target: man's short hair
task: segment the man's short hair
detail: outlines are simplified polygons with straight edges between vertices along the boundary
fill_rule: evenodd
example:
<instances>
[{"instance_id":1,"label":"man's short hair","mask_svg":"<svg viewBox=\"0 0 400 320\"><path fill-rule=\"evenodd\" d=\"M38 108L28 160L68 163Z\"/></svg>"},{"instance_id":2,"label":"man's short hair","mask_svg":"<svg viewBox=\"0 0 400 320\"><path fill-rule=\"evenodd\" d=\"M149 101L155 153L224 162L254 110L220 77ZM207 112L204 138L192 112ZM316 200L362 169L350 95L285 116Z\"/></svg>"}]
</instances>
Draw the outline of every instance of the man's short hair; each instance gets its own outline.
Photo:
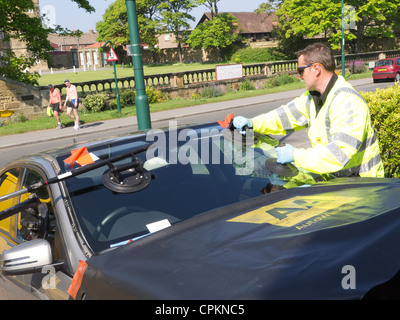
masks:
<instances>
[{"instance_id":1,"label":"man's short hair","mask_svg":"<svg viewBox=\"0 0 400 320\"><path fill-rule=\"evenodd\" d=\"M303 49L298 51L295 53L297 57L304 56L304 61L306 64L317 63L321 63L326 71L334 72L336 68L335 60L331 48L321 43L316 43L310 45Z\"/></svg>"},{"instance_id":2,"label":"man's short hair","mask_svg":"<svg viewBox=\"0 0 400 320\"><path fill-rule=\"evenodd\" d=\"M71 82L67 79L63 81L65 82L63 83L67 82Z\"/></svg>"},{"instance_id":3,"label":"man's short hair","mask_svg":"<svg viewBox=\"0 0 400 320\"><path fill-rule=\"evenodd\" d=\"M54 87L52 84L49 84L48 87L50 89Z\"/></svg>"}]
</instances>

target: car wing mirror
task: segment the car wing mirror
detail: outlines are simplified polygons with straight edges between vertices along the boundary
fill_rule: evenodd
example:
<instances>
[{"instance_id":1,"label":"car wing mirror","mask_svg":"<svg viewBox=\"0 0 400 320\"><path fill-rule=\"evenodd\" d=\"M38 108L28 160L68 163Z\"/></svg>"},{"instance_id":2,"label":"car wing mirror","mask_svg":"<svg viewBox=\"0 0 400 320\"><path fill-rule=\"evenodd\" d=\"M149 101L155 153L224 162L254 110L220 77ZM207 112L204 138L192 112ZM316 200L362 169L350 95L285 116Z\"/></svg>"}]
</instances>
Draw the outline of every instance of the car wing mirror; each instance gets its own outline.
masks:
<instances>
[{"instance_id":1,"label":"car wing mirror","mask_svg":"<svg viewBox=\"0 0 400 320\"><path fill-rule=\"evenodd\" d=\"M52 258L52 254L50 244L46 239L36 239L35 240L29 241L7 250L3 251L2 258L1 269L3 274L8 275L28 274L42 271L43 267L48 266L53 266L56 270L61 268L63 264L63 261L57 261L53 263Z\"/></svg>"}]
</instances>

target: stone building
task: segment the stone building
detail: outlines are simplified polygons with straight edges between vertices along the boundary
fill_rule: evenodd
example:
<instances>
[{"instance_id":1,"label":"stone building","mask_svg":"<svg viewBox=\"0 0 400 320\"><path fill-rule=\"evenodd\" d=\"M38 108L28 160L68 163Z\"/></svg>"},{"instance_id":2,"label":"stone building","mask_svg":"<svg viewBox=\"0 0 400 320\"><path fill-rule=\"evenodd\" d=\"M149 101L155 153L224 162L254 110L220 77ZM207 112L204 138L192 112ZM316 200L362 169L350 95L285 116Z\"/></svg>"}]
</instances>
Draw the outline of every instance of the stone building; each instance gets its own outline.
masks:
<instances>
[{"instance_id":1,"label":"stone building","mask_svg":"<svg viewBox=\"0 0 400 320\"><path fill-rule=\"evenodd\" d=\"M94 68L102 65L102 59L99 48L100 48L99 44L97 41L98 34L91 29L88 33L83 33L80 37L64 36L56 34L51 34L47 37L54 47L59 49L51 53L53 60L50 66L58 68L62 67L69 68L75 67L82 68Z\"/></svg>"}]
</instances>

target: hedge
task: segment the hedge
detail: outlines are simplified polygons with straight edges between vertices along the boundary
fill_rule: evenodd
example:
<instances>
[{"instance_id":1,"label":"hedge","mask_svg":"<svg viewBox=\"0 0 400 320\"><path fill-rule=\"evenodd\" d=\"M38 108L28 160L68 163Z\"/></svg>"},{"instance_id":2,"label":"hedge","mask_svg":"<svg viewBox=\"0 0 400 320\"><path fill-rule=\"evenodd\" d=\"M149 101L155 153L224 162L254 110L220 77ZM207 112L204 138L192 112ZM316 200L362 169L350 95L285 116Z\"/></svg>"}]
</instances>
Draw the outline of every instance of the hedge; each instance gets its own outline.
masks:
<instances>
[{"instance_id":1,"label":"hedge","mask_svg":"<svg viewBox=\"0 0 400 320\"><path fill-rule=\"evenodd\" d=\"M233 54L230 60L235 63L262 63L272 61L276 61L283 60L284 56L275 48L252 48L248 47L248 48L239 49Z\"/></svg>"},{"instance_id":2,"label":"hedge","mask_svg":"<svg viewBox=\"0 0 400 320\"><path fill-rule=\"evenodd\" d=\"M369 105L372 124L374 128L380 144L381 156L384 165L386 177L400 178L400 96L400 84L394 83L396 84L385 89L378 89L373 92L360 92L360 93Z\"/></svg>"}]
</instances>

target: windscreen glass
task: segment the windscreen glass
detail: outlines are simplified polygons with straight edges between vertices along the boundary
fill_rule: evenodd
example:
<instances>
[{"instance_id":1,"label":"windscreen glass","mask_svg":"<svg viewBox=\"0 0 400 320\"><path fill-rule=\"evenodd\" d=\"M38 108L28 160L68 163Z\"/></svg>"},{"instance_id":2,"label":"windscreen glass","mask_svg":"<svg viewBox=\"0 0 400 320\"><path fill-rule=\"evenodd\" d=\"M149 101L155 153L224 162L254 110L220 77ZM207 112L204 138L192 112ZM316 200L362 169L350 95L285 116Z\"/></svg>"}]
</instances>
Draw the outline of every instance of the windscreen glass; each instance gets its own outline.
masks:
<instances>
[{"instance_id":1,"label":"windscreen glass","mask_svg":"<svg viewBox=\"0 0 400 320\"><path fill-rule=\"evenodd\" d=\"M89 148L88 152L93 155L95 162L111 159L116 156L148 146L147 150L134 154L135 161L139 161L151 177L151 182L139 191L126 193L112 191L104 186L102 179L109 166L105 165L93 170L65 180L72 205L82 231L93 250L98 251L111 247L124 244L205 212L270 192L271 184L279 187L287 182L285 178L269 171L265 165L266 160L276 156L275 148L267 143L259 141L256 146L247 146L237 145L225 139L221 133L221 129L216 126L165 132L161 130L156 130L140 140L125 140L95 147ZM58 162L65 172L81 166L77 164L68 164L63 161L71 155L59 157ZM116 167L132 163L132 157L130 156L113 163Z\"/></svg>"}]
</instances>

